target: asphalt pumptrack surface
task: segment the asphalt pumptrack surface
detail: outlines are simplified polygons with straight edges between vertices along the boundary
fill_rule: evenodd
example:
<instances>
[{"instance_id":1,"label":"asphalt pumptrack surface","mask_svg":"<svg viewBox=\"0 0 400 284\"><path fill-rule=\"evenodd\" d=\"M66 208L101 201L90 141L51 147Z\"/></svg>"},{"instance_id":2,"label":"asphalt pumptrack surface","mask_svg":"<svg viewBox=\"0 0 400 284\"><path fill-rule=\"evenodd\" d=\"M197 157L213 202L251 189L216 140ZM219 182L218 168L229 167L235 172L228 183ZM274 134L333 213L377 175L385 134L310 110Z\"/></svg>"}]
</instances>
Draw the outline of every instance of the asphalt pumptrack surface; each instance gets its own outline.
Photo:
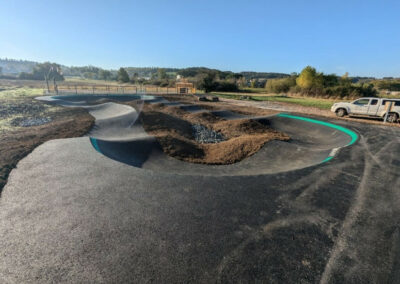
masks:
<instances>
[{"instance_id":1,"label":"asphalt pumptrack surface","mask_svg":"<svg viewBox=\"0 0 400 284\"><path fill-rule=\"evenodd\" d=\"M65 107L84 107L97 121L87 137L52 140L39 146L12 171L0 199L0 248L1 254L0 283L122 283L181 283L185 282L204 283L252 282L275 283L396 283L400 277L400 129L324 118L313 118L284 113L266 117L251 117L291 136L289 141L270 141L254 155L232 165L207 165L184 162L166 155L155 138L145 132L138 118L143 104L161 103L192 112L208 111L197 106L168 101L162 97L140 96L71 95L39 98ZM247 116L224 110L211 112L225 119L239 119ZM117 102L138 100L136 108Z\"/></svg>"}]
</instances>

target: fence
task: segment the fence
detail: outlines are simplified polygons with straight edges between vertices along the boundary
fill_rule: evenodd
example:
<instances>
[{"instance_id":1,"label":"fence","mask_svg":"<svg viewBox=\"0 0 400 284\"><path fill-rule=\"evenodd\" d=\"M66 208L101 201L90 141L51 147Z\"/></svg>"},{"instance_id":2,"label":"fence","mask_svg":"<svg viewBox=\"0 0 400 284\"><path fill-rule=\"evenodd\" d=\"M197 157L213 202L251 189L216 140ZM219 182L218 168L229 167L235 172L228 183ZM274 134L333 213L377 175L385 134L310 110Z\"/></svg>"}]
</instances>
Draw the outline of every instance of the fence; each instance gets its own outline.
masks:
<instances>
[{"instance_id":1,"label":"fence","mask_svg":"<svg viewBox=\"0 0 400 284\"><path fill-rule=\"evenodd\" d=\"M133 86L125 85L61 85L55 87L51 85L49 94L63 95L68 94L176 94L180 93L178 88L174 87L143 86L131 85ZM188 89L188 93L195 93L195 89ZM46 89L44 93L48 93Z\"/></svg>"}]
</instances>

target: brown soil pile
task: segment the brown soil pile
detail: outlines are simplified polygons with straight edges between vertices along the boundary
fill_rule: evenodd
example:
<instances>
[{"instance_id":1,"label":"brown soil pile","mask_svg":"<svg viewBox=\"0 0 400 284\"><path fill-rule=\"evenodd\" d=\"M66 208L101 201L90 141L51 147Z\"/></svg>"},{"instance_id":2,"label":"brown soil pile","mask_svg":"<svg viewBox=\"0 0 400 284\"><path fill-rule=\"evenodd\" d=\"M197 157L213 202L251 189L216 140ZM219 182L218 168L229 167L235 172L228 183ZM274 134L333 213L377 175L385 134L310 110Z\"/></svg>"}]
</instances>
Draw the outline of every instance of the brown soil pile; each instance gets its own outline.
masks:
<instances>
[{"instance_id":1,"label":"brown soil pile","mask_svg":"<svg viewBox=\"0 0 400 284\"><path fill-rule=\"evenodd\" d=\"M225 120L207 112L195 113L186 112L176 107L166 106L159 104L145 105L141 114L141 120L146 131L157 138L165 153L178 159L194 163L213 164L231 164L242 160L254 154L267 142L273 140L281 140L286 141L290 138L285 134L272 129L265 125L257 121L249 119L231 120ZM223 135L226 139L226 141L210 144L200 144L194 139L192 124L200 124Z\"/></svg>"},{"instance_id":2,"label":"brown soil pile","mask_svg":"<svg viewBox=\"0 0 400 284\"><path fill-rule=\"evenodd\" d=\"M234 104L237 102L233 100L233 103L220 101L216 102L207 101L209 102L198 101L198 97L191 95L178 95L171 94L167 95L163 95L167 100L172 101L180 102L186 104L195 104L199 106L204 109L213 111L218 110L229 110L240 114L249 115L258 115L260 116L271 115L279 112L277 111L249 106L240 105Z\"/></svg>"},{"instance_id":3,"label":"brown soil pile","mask_svg":"<svg viewBox=\"0 0 400 284\"><path fill-rule=\"evenodd\" d=\"M80 109L68 109L66 108L57 114L53 121L44 125L20 128L3 132L0 139L0 193L4 186L10 172L22 158L29 154L32 150L41 144L49 140L63 138L79 137L87 133L92 127L95 119L84 110Z\"/></svg>"}]
</instances>

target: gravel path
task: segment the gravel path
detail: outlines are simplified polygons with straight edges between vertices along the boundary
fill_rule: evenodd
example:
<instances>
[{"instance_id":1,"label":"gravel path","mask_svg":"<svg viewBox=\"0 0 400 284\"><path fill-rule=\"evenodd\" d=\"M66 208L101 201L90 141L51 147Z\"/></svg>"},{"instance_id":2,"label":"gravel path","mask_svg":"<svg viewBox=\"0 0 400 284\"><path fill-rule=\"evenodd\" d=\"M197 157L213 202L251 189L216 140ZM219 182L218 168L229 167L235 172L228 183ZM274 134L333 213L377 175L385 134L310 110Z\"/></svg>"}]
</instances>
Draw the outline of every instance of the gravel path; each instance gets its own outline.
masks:
<instances>
[{"instance_id":1,"label":"gravel path","mask_svg":"<svg viewBox=\"0 0 400 284\"><path fill-rule=\"evenodd\" d=\"M289 112L300 113L310 115L321 116L325 117L338 119L343 120L360 122L364 123L382 125L383 123L382 121L377 119L364 117L347 117L339 118L333 113L329 110L326 110L313 107L308 107L294 104L277 102L265 101L256 101L236 100L232 99L220 98L220 100L226 103L237 106L248 107L255 107L263 109L274 110L284 112ZM388 126L400 127L400 122L395 124L384 124Z\"/></svg>"},{"instance_id":2,"label":"gravel path","mask_svg":"<svg viewBox=\"0 0 400 284\"><path fill-rule=\"evenodd\" d=\"M278 111L282 111L302 113L318 115L320 116L335 117L329 110L323 110L318 108L312 107L306 107L298 105L285 103L266 101L255 101L239 100L220 98L220 100L234 105L238 105L250 107L256 107L264 109L270 109Z\"/></svg>"}]
</instances>

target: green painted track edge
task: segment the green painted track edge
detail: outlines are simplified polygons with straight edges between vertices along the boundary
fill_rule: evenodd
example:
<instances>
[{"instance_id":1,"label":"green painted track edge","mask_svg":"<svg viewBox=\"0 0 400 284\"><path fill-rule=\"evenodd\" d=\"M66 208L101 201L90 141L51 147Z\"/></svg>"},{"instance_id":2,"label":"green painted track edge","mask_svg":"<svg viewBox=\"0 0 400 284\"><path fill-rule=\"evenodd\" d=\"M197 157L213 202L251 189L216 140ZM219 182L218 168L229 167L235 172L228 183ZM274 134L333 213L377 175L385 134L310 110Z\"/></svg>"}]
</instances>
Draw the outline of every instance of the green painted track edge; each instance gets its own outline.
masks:
<instances>
[{"instance_id":1,"label":"green painted track edge","mask_svg":"<svg viewBox=\"0 0 400 284\"><path fill-rule=\"evenodd\" d=\"M102 153L100 149L96 138L90 137L90 141L93 147L94 147L97 152Z\"/></svg>"},{"instance_id":2,"label":"green painted track edge","mask_svg":"<svg viewBox=\"0 0 400 284\"><path fill-rule=\"evenodd\" d=\"M284 113L281 113L276 116L283 117L284 117L301 120L322 125L336 129L345 133L351 137L351 141L345 146L349 146L353 144L357 141L358 137L358 135L353 131L344 127L334 124L314 119L292 115Z\"/></svg>"},{"instance_id":3,"label":"green painted track edge","mask_svg":"<svg viewBox=\"0 0 400 284\"><path fill-rule=\"evenodd\" d=\"M284 113L280 113L276 116L300 120L312 123L314 123L333 128L343 132L348 135L350 136L351 140L348 144L343 147L349 146L355 143L358 139L358 135L353 131L347 128L331 123L318 120L305 117L298 116ZM333 159L334 155L330 155L320 163L324 163L329 161Z\"/></svg>"}]
</instances>

